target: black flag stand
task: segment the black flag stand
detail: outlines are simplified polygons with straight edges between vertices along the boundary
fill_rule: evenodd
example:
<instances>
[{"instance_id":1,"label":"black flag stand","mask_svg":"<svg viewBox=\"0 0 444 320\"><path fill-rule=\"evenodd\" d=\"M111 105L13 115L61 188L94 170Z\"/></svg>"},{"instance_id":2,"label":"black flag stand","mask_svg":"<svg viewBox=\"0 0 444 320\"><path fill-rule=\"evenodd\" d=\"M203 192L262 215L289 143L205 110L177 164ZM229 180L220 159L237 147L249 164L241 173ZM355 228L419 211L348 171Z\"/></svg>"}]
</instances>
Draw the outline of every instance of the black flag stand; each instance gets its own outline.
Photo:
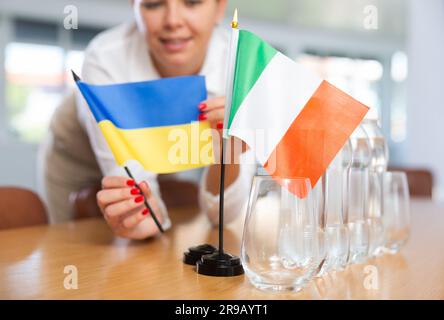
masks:
<instances>
[{"instance_id":1,"label":"black flag stand","mask_svg":"<svg viewBox=\"0 0 444 320\"><path fill-rule=\"evenodd\" d=\"M224 193L225 165L224 156L226 149L226 139L222 139L221 162L220 188L219 203L219 247L217 250L213 245L205 244L189 248L188 252L184 253L184 263L193 265L196 264L196 271L200 274L211 276L222 276L224 277L242 275L244 271L239 258L230 254L224 252L223 246L224 204Z\"/></svg>"},{"instance_id":2,"label":"black flag stand","mask_svg":"<svg viewBox=\"0 0 444 320\"><path fill-rule=\"evenodd\" d=\"M225 169L225 159L224 155L226 151L226 138L222 138L221 163L220 187L219 208L219 247L217 250L214 246L207 244L189 248L188 252L184 253L184 263L193 265L196 264L196 271L200 274L212 276L224 276L224 277L240 275L244 273L240 258L224 252L223 245L224 206L224 191ZM238 27L237 8L234 13L233 19L231 25L234 32Z\"/></svg>"}]
</instances>

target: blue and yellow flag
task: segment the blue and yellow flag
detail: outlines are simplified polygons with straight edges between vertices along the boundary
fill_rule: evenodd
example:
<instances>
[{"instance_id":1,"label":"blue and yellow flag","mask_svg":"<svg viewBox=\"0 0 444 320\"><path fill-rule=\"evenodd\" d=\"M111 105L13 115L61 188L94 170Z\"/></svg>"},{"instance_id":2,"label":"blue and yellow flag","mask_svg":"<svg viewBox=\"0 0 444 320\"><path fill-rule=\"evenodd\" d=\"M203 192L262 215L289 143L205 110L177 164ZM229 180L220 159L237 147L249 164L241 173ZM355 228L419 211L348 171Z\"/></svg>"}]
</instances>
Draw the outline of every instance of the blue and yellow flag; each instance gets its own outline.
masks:
<instances>
[{"instance_id":1,"label":"blue and yellow flag","mask_svg":"<svg viewBox=\"0 0 444 320\"><path fill-rule=\"evenodd\" d=\"M172 78L166 78L158 80L108 85L91 85L82 81L74 74L77 85L88 104L113 154L118 165L124 165L127 160L137 160L146 170L158 173L169 173L201 167L213 163L212 137L209 123L197 121L199 113L198 104L207 98L204 76L192 76Z\"/></svg>"}]
</instances>

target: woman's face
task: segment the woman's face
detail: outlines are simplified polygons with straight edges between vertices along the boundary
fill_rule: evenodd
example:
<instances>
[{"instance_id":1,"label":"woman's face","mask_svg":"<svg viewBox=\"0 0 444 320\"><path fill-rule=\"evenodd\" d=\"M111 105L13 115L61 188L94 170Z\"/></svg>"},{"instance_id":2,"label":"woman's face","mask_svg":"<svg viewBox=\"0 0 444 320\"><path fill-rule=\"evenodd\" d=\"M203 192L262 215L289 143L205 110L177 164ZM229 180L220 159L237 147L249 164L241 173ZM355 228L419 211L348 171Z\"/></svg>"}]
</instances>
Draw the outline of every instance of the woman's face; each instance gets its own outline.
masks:
<instances>
[{"instance_id":1,"label":"woman's face","mask_svg":"<svg viewBox=\"0 0 444 320\"><path fill-rule=\"evenodd\" d=\"M177 76L197 73L202 66L213 29L223 16L227 0L134 0L134 8L139 29L143 32L148 43L154 63L159 72L163 76Z\"/></svg>"}]
</instances>

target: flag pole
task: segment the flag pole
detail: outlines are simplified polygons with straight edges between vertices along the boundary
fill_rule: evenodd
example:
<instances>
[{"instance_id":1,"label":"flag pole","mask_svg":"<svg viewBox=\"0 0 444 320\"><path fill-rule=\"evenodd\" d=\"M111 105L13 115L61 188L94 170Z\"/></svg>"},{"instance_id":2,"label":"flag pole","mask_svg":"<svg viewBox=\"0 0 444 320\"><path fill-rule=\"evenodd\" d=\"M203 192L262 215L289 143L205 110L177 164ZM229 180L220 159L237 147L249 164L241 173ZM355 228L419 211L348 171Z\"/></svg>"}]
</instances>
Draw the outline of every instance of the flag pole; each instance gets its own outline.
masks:
<instances>
[{"instance_id":1,"label":"flag pole","mask_svg":"<svg viewBox=\"0 0 444 320\"><path fill-rule=\"evenodd\" d=\"M184 262L188 264L196 264L196 271L200 274L211 276L220 276L225 277L241 275L244 271L239 257L230 254L224 251L224 198L225 170L225 162L226 144L229 138L228 134L225 129L227 127L231 106L231 97L233 86L233 75L235 62L238 30L237 13L236 8L231 25L232 31L228 64L226 100L225 110L221 152L220 173L219 206L219 249L207 244L190 248L184 255Z\"/></svg>"},{"instance_id":2,"label":"flag pole","mask_svg":"<svg viewBox=\"0 0 444 320\"><path fill-rule=\"evenodd\" d=\"M155 223L161 233L164 233L164 230L157 217L151 206L149 205L148 201L144 195L144 203L145 207L149 210L149 212ZM135 181L135 180L128 167L126 165L124 168L127 174L131 179ZM143 192L138 184L136 182L135 186L141 193L142 195L143 193Z\"/></svg>"},{"instance_id":3,"label":"flag pole","mask_svg":"<svg viewBox=\"0 0 444 320\"><path fill-rule=\"evenodd\" d=\"M227 134L222 130L223 135L222 138L222 144L220 161L221 161L220 179L219 202L219 247L218 251L220 256L223 256L224 252L224 244L223 239L224 233L223 229L224 221L224 197L225 175L225 163L226 143L229 138ZM238 12L236 7L234 12L233 17L231 24L231 29L238 29ZM229 115L229 110L231 106L231 94L229 94L229 97L226 101L227 105L225 106L226 110L225 115L225 124L227 124ZM230 71L227 76L228 78L228 82L232 87L232 82L230 79ZM227 86L226 90L228 93L232 89ZM229 64L234 63L231 60ZM234 50L231 47L230 50ZM227 66L230 68L233 66ZM226 126L224 124L224 129Z\"/></svg>"},{"instance_id":4,"label":"flag pole","mask_svg":"<svg viewBox=\"0 0 444 320\"><path fill-rule=\"evenodd\" d=\"M224 277L240 275L244 273L243 267L239 258L224 251L224 196L225 174L225 164L226 144L229 138L226 128L228 127L228 120L230 115L232 88L233 90L234 69L236 58L238 35L238 29L237 10L236 8L231 25L232 29L228 62L227 82L224 119L224 124L222 132L222 142L220 158L220 177L219 200L219 225L218 229L219 235L219 245L218 249L210 244L205 244L189 248L184 254L184 263L196 266L196 271L200 274L211 276L222 276Z\"/></svg>"},{"instance_id":5,"label":"flag pole","mask_svg":"<svg viewBox=\"0 0 444 320\"><path fill-rule=\"evenodd\" d=\"M224 218L224 196L225 174L225 165L224 156L226 144L226 139L222 138L221 158L220 177L219 203L219 247L218 251L220 256L223 256L224 252L223 245L224 245L223 240L224 230L223 232Z\"/></svg>"}]
</instances>

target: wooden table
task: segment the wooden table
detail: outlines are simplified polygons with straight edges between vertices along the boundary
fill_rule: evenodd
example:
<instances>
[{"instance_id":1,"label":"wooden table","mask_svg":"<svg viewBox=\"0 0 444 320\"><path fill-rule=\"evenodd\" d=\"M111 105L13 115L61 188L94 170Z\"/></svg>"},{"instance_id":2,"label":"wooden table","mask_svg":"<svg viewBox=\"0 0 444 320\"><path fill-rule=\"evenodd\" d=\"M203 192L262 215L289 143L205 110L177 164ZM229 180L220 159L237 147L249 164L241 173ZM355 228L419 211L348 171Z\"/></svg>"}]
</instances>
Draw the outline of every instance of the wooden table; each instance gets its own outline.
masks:
<instances>
[{"instance_id":1,"label":"wooden table","mask_svg":"<svg viewBox=\"0 0 444 320\"><path fill-rule=\"evenodd\" d=\"M313 281L300 293L273 293L260 291L252 286L245 276L226 278L209 277L196 274L193 267L182 263L182 254L189 246L205 243L217 244L217 229L212 228L204 215L193 209L182 209L171 212L174 227L161 237L141 242L135 242L114 237L102 219L90 219L58 225L31 227L0 232L0 299L218 299L444 299L444 207L427 201L412 201L412 234L408 243L399 254L379 256L363 265L355 265L344 270ZM242 217L226 227L226 250L239 255L243 221ZM64 285L64 268L69 265L76 266L78 273L78 289L65 290ZM365 265L374 265L378 272L378 289L364 289Z\"/></svg>"}]
</instances>

